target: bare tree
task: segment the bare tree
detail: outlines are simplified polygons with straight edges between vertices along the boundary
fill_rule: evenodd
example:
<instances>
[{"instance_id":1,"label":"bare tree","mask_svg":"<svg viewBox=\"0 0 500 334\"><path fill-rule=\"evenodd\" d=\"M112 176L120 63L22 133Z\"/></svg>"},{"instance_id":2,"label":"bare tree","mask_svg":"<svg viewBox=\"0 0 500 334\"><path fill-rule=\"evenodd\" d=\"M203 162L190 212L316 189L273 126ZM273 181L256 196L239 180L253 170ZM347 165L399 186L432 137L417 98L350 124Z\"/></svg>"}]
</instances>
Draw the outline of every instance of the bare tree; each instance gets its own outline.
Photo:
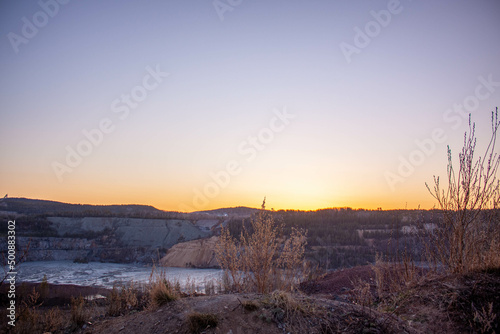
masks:
<instances>
[{"instance_id":1,"label":"bare tree","mask_svg":"<svg viewBox=\"0 0 500 334\"><path fill-rule=\"evenodd\" d=\"M428 250L432 260L442 265L449 271L461 273L476 269L500 266L500 231L499 210L500 198L499 183L497 176L500 161L500 157L495 151L497 133L500 123L498 116L498 108L492 113L492 135L484 154L475 159L476 144L475 127L469 114L469 131L464 134L464 144L459 156L459 169L457 173L453 167L451 150L448 146L448 164L447 168L448 186L442 190L439 177L434 176L434 186L432 190L426 182L426 187L438 203L438 207L443 213L443 218L436 229L429 231L429 237Z\"/></svg>"}]
</instances>

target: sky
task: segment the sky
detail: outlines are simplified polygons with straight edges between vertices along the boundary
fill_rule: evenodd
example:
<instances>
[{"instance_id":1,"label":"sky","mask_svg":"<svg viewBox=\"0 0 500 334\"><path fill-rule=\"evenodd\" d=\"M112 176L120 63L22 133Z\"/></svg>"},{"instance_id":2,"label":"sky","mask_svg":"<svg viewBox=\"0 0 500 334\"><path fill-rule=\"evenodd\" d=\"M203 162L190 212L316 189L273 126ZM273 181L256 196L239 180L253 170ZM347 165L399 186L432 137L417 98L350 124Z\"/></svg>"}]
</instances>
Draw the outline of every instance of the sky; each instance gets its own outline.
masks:
<instances>
[{"instance_id":1,"label":"sky","mask_svg":"<svg viewBox=\"0 0 500 334\"><path fill-rule=\"evenodd\" d=\"M436 204L424 185L436 175L446 179L447 144L455 156L462 148L464 132L468 130L468 113L476 124L478 152L482 152L491 136L491 113L500 103L500 4L497 0L395 1L216 0L86 1L66 0L8 1L0 3L0 192L11 197L26 197L84 204L144 204L171 211L194 211L237 206L259 207L265 196L268 208L309 210L332 207L346 207L373 209L431 208Z\"/></svg>"}]
</instances>

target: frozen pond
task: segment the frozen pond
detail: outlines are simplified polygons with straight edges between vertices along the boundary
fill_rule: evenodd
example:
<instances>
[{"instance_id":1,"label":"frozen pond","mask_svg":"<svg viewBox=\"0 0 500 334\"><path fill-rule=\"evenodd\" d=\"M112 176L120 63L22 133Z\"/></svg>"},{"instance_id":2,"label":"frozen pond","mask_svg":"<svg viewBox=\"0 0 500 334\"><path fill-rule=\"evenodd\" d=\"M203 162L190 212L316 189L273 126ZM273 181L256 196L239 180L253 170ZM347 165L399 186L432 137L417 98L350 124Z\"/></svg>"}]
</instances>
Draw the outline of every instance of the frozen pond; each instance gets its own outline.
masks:
<instances>
[{"instance_id":1,"label":"frozen pond","mask_svg":"<svg viewBox=\"0 0 500 334\"><path fill-rule=\"evenodd\" d=\"M55 284L70 284L86 286L103 287L110 288L114 285L126 284L132 281L136 283L148 283L152 270L151 266L140 264L125 264L93 262L87 263L74 263L71 261L37 261L33 262L24 262L16 267L17 271L16 282L31 282L36 283L41 282L45 274L48 283ZM183 289L188 281L203 289L205 282L220 279L222 271L217 269L195 269L167 267L160 267L156 269L165 270L166 278L173 281L178 281Z\"/></svg>"}]
</instances>

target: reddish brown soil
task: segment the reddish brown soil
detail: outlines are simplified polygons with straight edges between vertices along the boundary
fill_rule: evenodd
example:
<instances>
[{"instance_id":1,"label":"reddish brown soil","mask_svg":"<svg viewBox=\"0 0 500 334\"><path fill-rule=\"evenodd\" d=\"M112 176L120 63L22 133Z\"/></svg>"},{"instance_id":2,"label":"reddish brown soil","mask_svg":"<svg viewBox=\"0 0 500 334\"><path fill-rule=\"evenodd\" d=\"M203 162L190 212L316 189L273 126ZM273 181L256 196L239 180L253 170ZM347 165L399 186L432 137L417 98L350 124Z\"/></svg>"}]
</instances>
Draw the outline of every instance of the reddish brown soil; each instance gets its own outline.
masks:
<instances>
[{"instance_id":1,"label":"reddish brown soil","mask_svg":"<svg viewBox=\"0 0 500 334\"><path fill-rule=\"evenodd\" d=\"M60 306L69 305L72 297L75 298L80 296L85 297L99 294L104 296L108 295L110 290L104 288L72 285L60 285L50 284L45 292L46 296L40 296L39 302L43 302L43 306ZM25 283L16 285L16 296L20 297L21 299L26 297L32 293L34 287L39 294L42 290L40 287L41 283ZM7 292L10 286L4 282L0 287L0 305L7 305L9 300L7 297Z\"/></svg>"},{"instance_id":2,"label":"reddish brown soil","mask_svg":"<svg viewBox=\"0 0 500 334\"><path fill-rule=\"evenodd\" d=\"M365 266L360 266L352 268L344 269L327 274L321 278L311 281L306 282L301 284L300 290L309 295L313 294L330 295L334 298L346 299L350 290L352 290L355 284L359 283L360 280L373 284L375 274L371 266L367 265Z\"/></svg>"}]
</instances>

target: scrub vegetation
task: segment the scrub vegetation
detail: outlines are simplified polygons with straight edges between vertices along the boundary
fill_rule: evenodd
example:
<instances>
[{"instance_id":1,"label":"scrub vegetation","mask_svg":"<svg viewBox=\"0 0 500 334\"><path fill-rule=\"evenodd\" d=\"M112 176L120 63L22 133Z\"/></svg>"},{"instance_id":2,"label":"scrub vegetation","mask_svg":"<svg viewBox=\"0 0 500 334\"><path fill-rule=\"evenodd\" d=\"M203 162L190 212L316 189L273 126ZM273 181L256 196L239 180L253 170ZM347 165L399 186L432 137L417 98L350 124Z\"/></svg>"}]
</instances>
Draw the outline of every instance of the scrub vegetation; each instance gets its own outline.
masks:
<instances>
[{"instance_id":1,"label":"scrub vegetation","mask_svg":"<svg viewBox=\"0 0 500 334\"><path fill-rule=\"evenodd\" d=\"M222 229L220 238L215 251L217 259L227 278L227 290L233 290L239 292L250 292L266 293L277 289L282 290L293 290L295 286L303 280L304 274L304 255L306 243L306 231L293 228L287 238L283 234L283 225L275 224L273 216L265 211L265 198L260 212L251 222L251 230L244 227L238 240L231 236L229 230L225 228Z\"/></svg>"}]
</instances>

